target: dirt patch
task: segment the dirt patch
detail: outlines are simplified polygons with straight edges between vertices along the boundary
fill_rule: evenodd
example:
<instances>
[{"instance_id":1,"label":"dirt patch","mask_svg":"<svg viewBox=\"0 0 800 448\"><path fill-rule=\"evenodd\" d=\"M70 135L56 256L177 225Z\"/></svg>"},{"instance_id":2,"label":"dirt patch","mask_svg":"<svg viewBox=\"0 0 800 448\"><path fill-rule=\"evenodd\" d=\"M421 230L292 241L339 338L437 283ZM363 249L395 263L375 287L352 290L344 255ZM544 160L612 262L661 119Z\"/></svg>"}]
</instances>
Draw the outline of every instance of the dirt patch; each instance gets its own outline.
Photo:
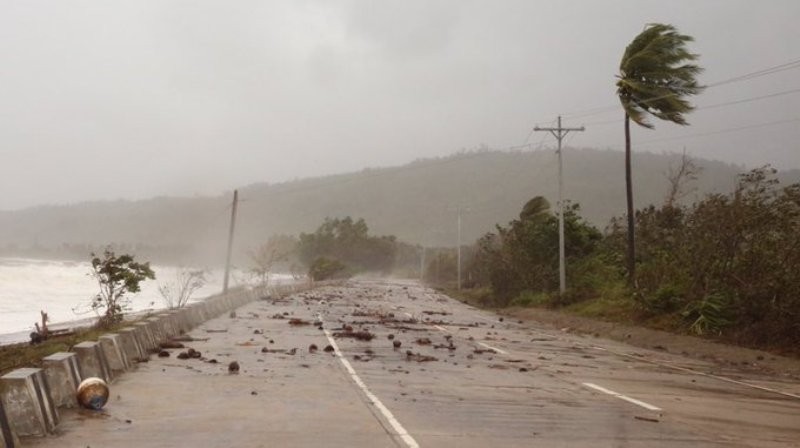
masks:
<instances>
[{"instance_id":1,"label":"dirt patch","mask_svg":"<svg viewBox=\"0 0 800 448\"><path fill-rule=\"evenodd\" d=\"M781 375L800 380L800 359L786 357L764 351L729 345L692 336L677 334L630 325L596 320L556 311L531 308L512 308L500 312L505 315L524 320L535 321L552 330L570 332L601 337L626 343L637 347L668 352L715 363L722 366L738 368L747 371Z\"/></svg>"}]
</instances>

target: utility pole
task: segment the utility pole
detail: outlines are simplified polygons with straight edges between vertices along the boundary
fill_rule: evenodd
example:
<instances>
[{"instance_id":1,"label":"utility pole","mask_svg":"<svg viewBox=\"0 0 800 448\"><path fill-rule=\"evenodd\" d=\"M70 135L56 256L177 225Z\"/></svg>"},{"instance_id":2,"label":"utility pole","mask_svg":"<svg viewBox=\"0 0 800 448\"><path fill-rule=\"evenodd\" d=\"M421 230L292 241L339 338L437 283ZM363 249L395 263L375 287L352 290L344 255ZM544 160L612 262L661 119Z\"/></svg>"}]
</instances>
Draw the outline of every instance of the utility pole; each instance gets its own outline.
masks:
<instances>
[{"instance_id":1,"label":"utility pole","mask_svg":"<svg viewBox=\"0 0 800 448\"><path fill-rule=\"evenodd\" d=\"M425 245L422 245L421 248L420 269L420 283L424 283L425 258L425 253L426 249Z\"/></svg>"},{"instance_id":2,"label":"utility pole","mask_svg":"<svg viewBox=\"0 0 800 448\"><path fill-rule=\"evenodd\" d=\"M229 231L226 261L223 288L223 294L227 293L228 290L231 260L235 226L238 202L238 190L234 190L231 217Z\"/></svg>"},{"instance_id":3,"label":"utility pole","mask_svg":"<svg viewBox=\"0 0 800 448\"><path fill-rule=\"evenodd\" d=\"M461 241L462 215L462 208L459 206L457 210L457 249L457 289L461 291L462 274L461 276L462 268Z\"/></svg>"},{"instance_id":4,"label":"utility pole","mask_svg":"<svg viewBox=\"0 0 800 448\"><path fill-rule=\"evenodd\" d=\"M472 211L468 208L465 208L461 206L456 207L457 215L457 289L460 290L462 283L462 216L463 212L468 212Z\"/></svg>"},{"instance_id":5,"label":"utility pole","mask_svg":"<svg viewBox=\"0 0 800 448\"><path fill-rule=\"evenodd\" d=\"M562 128L561 116L558 116L558 128L541 128L537 126L534 127L534 131L544 131L549 132L557 139L558 145L558 202L559 224L559 278L560 294L563 295L566 291L565 253L564 222L563 191L563 177L562 154L562 141L567 134L573 131L580 132L586 130L583 126L579 128Z\"/></svg>"}]
</instances>

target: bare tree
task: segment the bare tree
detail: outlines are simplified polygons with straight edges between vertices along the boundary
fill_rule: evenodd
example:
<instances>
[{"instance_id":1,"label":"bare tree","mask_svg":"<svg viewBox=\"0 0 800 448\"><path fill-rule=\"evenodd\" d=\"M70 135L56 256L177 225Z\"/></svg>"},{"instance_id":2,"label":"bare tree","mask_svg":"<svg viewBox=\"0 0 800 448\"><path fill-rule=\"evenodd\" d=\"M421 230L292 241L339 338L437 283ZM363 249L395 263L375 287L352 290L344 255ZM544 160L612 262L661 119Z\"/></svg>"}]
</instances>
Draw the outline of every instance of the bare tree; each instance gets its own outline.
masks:
<instances>
[{"instance_id":1,"label":"bare tree","mask_svg":"<svg viewBox=\"0 0 800 448\"><path fill-rule=\"evenodd\" d=\"M194 270L182 267L177 269L173 280L160 284L158 287L159 292L168 308L180 308L186 305L194 292L201 288L207 283L206 274L205 270Z\"/></svg>"},{"instance_id":2,"label":"bare tree","mask_svg":"<svg viewBox=\"0 0 800 448\"><path fill-rule=\"evenodd\" d=\"M269 282L269 276L275 264L289 259L290 254L295 251L297 243L296 239L290 236L282 235L271 236L268 241L249 253L250 258L253 264L250 272L258 279L260 286L268 286Z\"/></svg>"},{"instance_id":3,"label":"bare tree","mask_svg":"<svg viewBox=\"0 0 800 448\"><path fill-rule=\"evenodd\" d=\"M687 155L685 148L684 149L677 167L671 165L666 174L669 185L668 193L665 199L665 205L670 207L683 198L695 191L696 187L687 188L688 184L698 179L698 175L702 173L703 169L695 163L694 159Z\"/></svg>"}]
</instances>

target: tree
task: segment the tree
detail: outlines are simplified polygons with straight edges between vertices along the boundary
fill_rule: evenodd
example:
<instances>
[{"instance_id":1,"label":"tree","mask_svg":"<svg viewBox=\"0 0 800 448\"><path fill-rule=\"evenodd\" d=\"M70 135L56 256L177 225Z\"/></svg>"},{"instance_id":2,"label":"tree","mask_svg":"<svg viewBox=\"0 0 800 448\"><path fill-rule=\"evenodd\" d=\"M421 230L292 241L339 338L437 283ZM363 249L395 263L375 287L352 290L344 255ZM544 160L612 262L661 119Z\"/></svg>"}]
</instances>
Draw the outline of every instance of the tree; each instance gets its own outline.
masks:
<instances>
[{"instance_id":1,"label":"tree","mask_svg":"<svg viewBox=\"0 0 800 448\"><path fill-rule=\"evenodd\" d=\"M140 291L140 283L147 279L155 279L155 274L148 263L137 263L132 255L125 254L118 256L110 249L106 249L101 258L92 253L91 265L92 269L91 275L97 280L100 291L92 301L92 309L96 310L105 309L104 314L100 317L99 326L107 326L121 321L123 317L123 312L129 304L130 299L126 297L126 293L136 293Z\"/></svg>"},{"instance_id":2,"label":"tree","mask_svg":"<svg viewBox=\"0 0 800 448\"><path fill-rule=\"evenodd\" d=\"M338 260L354 272L374 271L387 272L391 271L394 265L398 244L394 236L369 236L368 227L363 219L354 220L349 216L342 219L338 218L326 218L314 233L301 233L297 247L297 254L300 261L308 267L321 257Z\"/></svg>"},{"instance_id":3,"label":"tree","mask_svg":"<svg viewBox=\"0 0 800 448\"><path fill-rule=\"evenodd\" d=\"M295 237L283 235L271 236L268 241L249 253L250 258L253 265L251 269L252 274L258 278L261 286L268 286L269 280L269 276L275 264L280 262L287 261L292 253L296 250L298 242Z\"/></svg>"},{"instance_id":4,"label":"tree","mask_svg":"<svg viewBox=\"0 0 800 448\"><path fill-rule=\"evenodd\" d=\"M699 174L703 171L702 167L698 166L692 158L688 156L685 149L684 150L678 164L677 168L670 165L668 172L666 175L670 185L668 193L665 199L665 205L672 208L677 202L696 190L696 188L687 188L687 184L697 180Z\"/></svg>"},{"instance_id":5,"label":"tree","mask_svg":"<svg viewBox=\"0 0 800 448\"><path fill-rule=\"evenodd\" d=\"M626 48L620 64L620 71L616 85L619 98L625 113L624 127L625 131L625 165L628 232L627 237L627 266L629 283L635 284L635 266L634 229L635 223L631 166L630 120L650 130L654 127L647 119L649 115L681 125L688 125L683 115L694 110L687 97L701 92L705 88L696 82L696 77L703 69L693 63L699 56L688 51L686 44L694 39L690 36L680 34L674 26L666 24L649 24Z\"/></svg>"},{"instance_id":6,"label":"tree","mask_svg":"<svg viewBox=\"0 0 800 448\"><path fill-rule=\"evenodd\" d=\"M158 287L159 292L168 308L181 308L186 305L194 292L203 287L207 282L205 270L194 270L186 268L177 268L174 280L160 284Z\"/></svg>"}]
</instances>

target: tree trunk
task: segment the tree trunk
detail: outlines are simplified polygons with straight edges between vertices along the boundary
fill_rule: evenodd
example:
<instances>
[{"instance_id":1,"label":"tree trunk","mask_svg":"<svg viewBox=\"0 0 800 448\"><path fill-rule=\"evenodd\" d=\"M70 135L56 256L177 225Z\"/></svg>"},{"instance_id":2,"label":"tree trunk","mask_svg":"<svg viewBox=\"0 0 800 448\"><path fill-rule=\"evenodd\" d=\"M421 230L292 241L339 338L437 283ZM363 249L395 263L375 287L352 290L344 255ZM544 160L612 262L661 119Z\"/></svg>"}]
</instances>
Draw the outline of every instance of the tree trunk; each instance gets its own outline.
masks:
<instances>
[{"instance_id":1,"label":"tree trunk","mask_svg":"<svg viewBox=\"0 0 800 448\"><path fill-rule=\"evenodd\" d=\"M626 189L627 211L627 222L628 226L627 233L627 259L628 281L631 286L635 285L635 238L634 234L635 222L635 214L633 202L632 170L631 167L631 149L630 126L630 118L626 113L625 118L625 167Z\"/></svg>"}]
</instances>

